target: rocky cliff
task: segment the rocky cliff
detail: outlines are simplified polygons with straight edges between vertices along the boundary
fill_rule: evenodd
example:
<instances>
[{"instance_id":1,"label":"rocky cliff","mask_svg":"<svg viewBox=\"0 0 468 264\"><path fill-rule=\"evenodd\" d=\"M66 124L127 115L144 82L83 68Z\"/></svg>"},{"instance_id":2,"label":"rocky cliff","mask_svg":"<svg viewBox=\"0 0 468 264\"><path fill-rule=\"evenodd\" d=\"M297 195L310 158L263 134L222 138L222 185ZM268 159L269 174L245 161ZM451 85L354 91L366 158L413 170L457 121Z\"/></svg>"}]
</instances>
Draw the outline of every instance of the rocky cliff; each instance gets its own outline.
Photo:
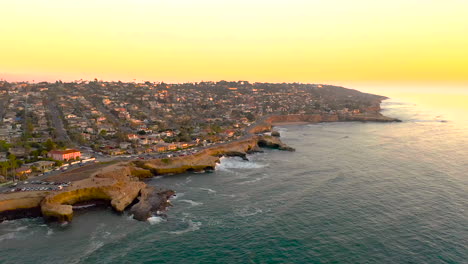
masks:
<instances>
[{"instance_id":1,"label":"rocky cliff","mask_svg":"<svg viewBox=\"0 0 468 264\"><path fill-rule=\"evenodd\" d=\"M154 159L146 161L135 161L134 164L138 167L149 170L155 175L168 174L176 174L191 171L213 170L219 161L219 157L226 155L231 156L235 154L237 156L244 157L249 152L258 150L258 138L255 136L247 136L246 138L235 141L222 144L204 149L195 154L187 156L164 159Z\"/></svg>"},{"instance_id":2,"label":"rocky cliff","mask_svg":"<svg viewBox=\"0 0 468 264\"><path fill-rule=\"evenodd\" d=\"M155 187L151 186L147 186L141 190L141 194L139 198L139 202L134 205L129 211L133 214L133 218L137 220L144 221L153 215L163 211L170 205L169 198L175 194L175 192L171 190L159 190Z\"/></svg>"},{"instance_id":3,"label":"rocky cliff","mask_svg":"<svg viewBox=\"0 0 468 264\"><path fill-rule=\"evenodd\" d=\"M23 192L0 195L0 220L12 219L16 218L32 216L42 216L47 219L62 221L71 221L73 217L73 204L80 203L88 201L103 200L109 201L111 205L116 211L121 212L127 208L145 189L148 194L147 185L131 175L133 170L132 165L125 163L120 163L101 168L87 177L89 178L73 182L71 186L62 191L38 192ZM164 205L159 204L158 208Z\"/></svg>"},{"instance_id":4,"label":"rocky cliff","mask_svg":"<svg viewBox=\"0 0 468 264\"><path fill-rule=\"evenodd\" d=\"M61 221L71 221L73 214L72 204L93 200L108 200L113 208L120 213L137 198L140 192L146 185L142 182L132 179L129 165L119 164L102 170L93 175L89 178L75 182L67 190L50 194L43 199L41 203L41 209L42 215L46 218L52 218Z\"/></svg>"}]
</instances>

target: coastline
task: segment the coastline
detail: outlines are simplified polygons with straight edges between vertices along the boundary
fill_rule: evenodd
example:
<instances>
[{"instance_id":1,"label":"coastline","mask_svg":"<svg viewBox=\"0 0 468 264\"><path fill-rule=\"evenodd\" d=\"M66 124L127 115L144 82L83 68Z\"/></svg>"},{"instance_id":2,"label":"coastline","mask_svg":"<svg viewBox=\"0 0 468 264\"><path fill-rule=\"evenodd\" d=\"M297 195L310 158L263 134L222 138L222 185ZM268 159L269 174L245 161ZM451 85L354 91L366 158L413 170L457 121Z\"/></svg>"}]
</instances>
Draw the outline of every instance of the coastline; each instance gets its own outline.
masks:
<instances>
[{"instance_id":1,"label":"coastline","mask_svg":"<svg viewBox=\"0 0 468 264\"><path fill-rule=\"evenodd\" d=\"M401 122L400 120L381 115L379 110L366 114L345 115L331 114L296 115L272 115L264 117L251 126L245 129L246 135L236 140L207 147L199 152L188 156L164 159L136 160L121 162L89 169L54 176L54 180L58 181L72 178L72 185L60 191L27 192L0 194L0 221L28 217L35 217L42 216L47 220L71 221L73 216L73 204L96 200L105 200L110 202L114 210L121 212L127 209L138 208L138 220L146 220L145 216L149 216L156 211L163 211L171 204L167 201L175 192L171 190L158 190L157 192L141 180L158 175L178 174L188 172L210 171L214 169L221 156L238 156L246 159L246 154L250 153L259 152L261 147L272 148L289 151L295 150L281 142L278 137L259 135L260 133L271 132L274 125L296 125L326 122ZM139 203L132 207L130 205L139 198Z\"/></svg>"}]
</instances>

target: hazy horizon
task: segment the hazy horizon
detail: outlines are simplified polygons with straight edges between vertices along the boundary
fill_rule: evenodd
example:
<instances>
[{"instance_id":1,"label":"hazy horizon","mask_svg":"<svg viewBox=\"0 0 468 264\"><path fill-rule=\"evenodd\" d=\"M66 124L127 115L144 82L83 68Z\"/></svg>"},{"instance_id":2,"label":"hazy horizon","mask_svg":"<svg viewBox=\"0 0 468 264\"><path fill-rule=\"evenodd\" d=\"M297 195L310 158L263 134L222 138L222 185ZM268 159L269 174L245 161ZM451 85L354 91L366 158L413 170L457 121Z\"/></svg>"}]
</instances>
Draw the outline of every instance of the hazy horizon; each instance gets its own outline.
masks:
<instances>
[{"instance_id":1,"label":"hazy horizon","mask_svg":"<svg viewBox=\"0 0 468 264\"><path fill-rule=\"evenodd\" d=\"M181 82L201 80L244 80L267 82L325 83L343 85L362 82L399 83L468 83L468 38L466 32L468 22L465 18L468 2L455 0L445 1L395 1L293 0L286 3L279 1L217 1L211 0L183 1L94 1L88 0L76 2L52 0L44 1L19 0L4 2L0 6L5 11L0 20L6 26L0 29L0 35L3 40L0 65L0 78L8 80L58 80L97 79L130 81L135 80L163 80L167 82Z\"/></svg>"}]
</instances>

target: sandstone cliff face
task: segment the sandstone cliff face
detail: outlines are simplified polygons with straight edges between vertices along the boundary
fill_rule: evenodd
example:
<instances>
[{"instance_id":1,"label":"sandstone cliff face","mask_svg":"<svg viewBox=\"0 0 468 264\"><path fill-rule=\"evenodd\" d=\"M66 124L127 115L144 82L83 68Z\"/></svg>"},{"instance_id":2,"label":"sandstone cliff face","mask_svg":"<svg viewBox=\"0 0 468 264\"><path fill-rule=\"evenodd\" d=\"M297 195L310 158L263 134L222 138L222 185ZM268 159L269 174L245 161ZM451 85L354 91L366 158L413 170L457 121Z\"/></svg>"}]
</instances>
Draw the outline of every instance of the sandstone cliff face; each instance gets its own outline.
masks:
<instances>
[{"instance_id":1,"label":"sandstone cliff face","mask_svg":"<svg viewBox=\"0 0 468 264\"><path fill-rule=\"evenodd\" d=\"M257 137L253 136L247 136L245 139L227 143L205 149L193 155L181 157L177 157L168 159L155 159L143 162L135 162L136 165L142 168L150 170L156 175L167 174L177 174L189 171L193 171L210 170L214 169L216 165L219 161L219 157L227 154L228 155L235 153L239 156L245 156L250 151L257 150Z\"/></svg>"},{"instance_id":2,"label":"sandstone cliff face","mask_svg":"<svg viewBox=\"0 0 468 264\"><path fill-rule=\"evenodd\" d=\"M0 221L16 219L26 217L36 217L41 215L40 207L40 203L49 192L29 192L27 193L17 193L5 194L1 196L0 201Z\"/></svg>"},{"instance_id":3,"label":"sandstone cliff face","mask_svg":"<svg viewBox=\"0 0 468 264\"><path fill-rule=\"evenodd\" d=\"M275 115L270 117L265 121L272 124L276 123L293 122L308 122L312 123L327 122L335 122L340 120L337 115L314 114L313 114L311 115Z\"/></svg>"},{"instance_id":4,"label":"sandstone cliff face","mask_svg":"<svg viewBox=\"0 0 468 264\"><path fill-rule=\"evenodd\" d=\"M71 186L61 191L27 192L22 192L0 195L0 220L13 219L23 217L38 216L42 215L46 218L61 221L71 221L73 216L73 204L83 202L94 200L107 200L115 210L121 212L135 200L139 195L141 190L147 185L131 175L132 167L125 163L121 163L101 168L97 171L90 175L85 179L73 182Z\"/></svg>"},{"instance_id":5,"label":"sandstone cliff face","mask_svg":"<svg viewBox=\"0 0 468 264\"><path fill-rule=\"evenodd\" d=\"M145 183L133 180L130 176L130 170L129 166L120 165L111 169L107 169L95 175L90 178L75 182L71 187L64 191L50 194L43 199L41 203L41 210L44 217L49 218L56 219L60 221L71 221L73 214L72 204L92 200L109 200L113 208L117 211L121 212L137 198L140 192L146 185Z\"/></svg>"}]
</instances>

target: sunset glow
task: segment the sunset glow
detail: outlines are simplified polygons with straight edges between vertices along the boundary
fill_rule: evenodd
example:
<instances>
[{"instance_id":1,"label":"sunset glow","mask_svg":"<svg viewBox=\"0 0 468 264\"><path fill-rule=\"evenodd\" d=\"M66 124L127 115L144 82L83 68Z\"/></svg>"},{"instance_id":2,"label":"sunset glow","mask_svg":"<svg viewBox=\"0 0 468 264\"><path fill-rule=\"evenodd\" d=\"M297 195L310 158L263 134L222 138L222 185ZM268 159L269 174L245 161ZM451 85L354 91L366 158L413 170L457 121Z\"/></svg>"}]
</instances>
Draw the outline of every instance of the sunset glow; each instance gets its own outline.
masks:
<instances>
[{"instance_id":1,"label":"sunset glow","mask_svg":"<svg viewBox=\"0 0 468 264\"><path fill-rule=\"evenodd\" d=\"M449 82L468 83L468 22L466 18L468 2L460 0L437 1L433 0L410 0L379 1L365 0L352 1L344 0L238 1L140 0L97 1L93 0L72 1L54 0L42 1L18 0L1 2L0 31L1 46L0 57L0 78L11 80L70 80L98 78L108 80L143 80L177 82L208 80L239 80L281 82L318 82L341 83L374 81L413 82Z\"/></svg>"}]
</instances>

